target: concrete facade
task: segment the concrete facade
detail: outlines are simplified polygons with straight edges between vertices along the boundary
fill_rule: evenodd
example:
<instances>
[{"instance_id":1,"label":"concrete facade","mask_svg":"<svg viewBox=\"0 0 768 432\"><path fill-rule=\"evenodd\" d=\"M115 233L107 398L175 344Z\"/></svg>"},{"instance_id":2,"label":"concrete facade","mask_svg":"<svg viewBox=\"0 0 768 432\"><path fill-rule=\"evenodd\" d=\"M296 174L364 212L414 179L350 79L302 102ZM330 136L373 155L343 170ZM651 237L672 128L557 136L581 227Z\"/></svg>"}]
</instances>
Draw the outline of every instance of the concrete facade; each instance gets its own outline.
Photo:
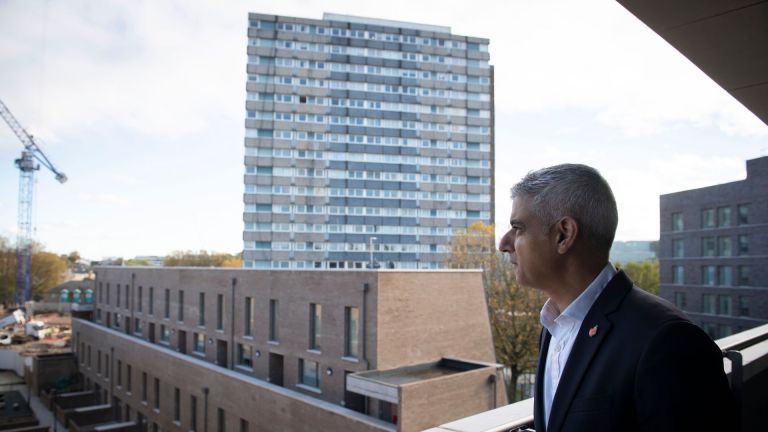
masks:
<instances>
[{"instance_id":1,"label":"concrete facade","mask_svg":"<svg viewBox=\"0 0 768 432\"><path fill-rule=\"evenodd\" d=\"M747 176L745 180L663 195L660 199L660 263L661 295L682 309L714 338L721 338L768 322L768 156L747 161Z\"/></svg>"},{"instance_id":2,"label":"concrete facade","mask_svg":"<svg viewBox=\"0 0 768 432\"><path fill-rule=\"evenodd\" d=\"M222 407L227 419L245 419L253 430L321 430L420 430L427 418L436 425L465 414L466 409L483 411L491 401L499 405L506 403L501 374L497 369L480 271L300 271L172 268L99 267L95 283L95 322L73 320L74 346L89 388L98 386L106 403L115 395L131 420L143 420L163 430L174 430L173 409L153 410L153 380L160 382L162 405L174 405L175 387L179 389L182 422L189 421L190 397L197 397L197 413L202 413L203 388L209 388L209 399L233 399ZM348 391L347 375L368 371L384 371L436 362L448 357L480 362L480 369L463 372L442 381L422 380L419 388L448 389L475 403L461 407L439 404L415 409L417 402L395 404ZM209 409L209 426L216 427L216 410ZM226 430L236 430L235 422L227 420ZM142 400L144 390L150 393Z\"/></svg>"},{"instance_id":3,"label":"concrete facade","mask_svg":"<svg viewBox=\"0 0 768 432\"><path fill-rule=\"evenodd\" d=\"M494 176L493 69L489 64L488 39L456 35L447 27L329 14L318 20L251 13L249 17L246 116L245 121L244 268L319 269L365 268L373 260L385 268L442 268L452 233L477 221L493 224Z\"/></svg>"}]
</instances>

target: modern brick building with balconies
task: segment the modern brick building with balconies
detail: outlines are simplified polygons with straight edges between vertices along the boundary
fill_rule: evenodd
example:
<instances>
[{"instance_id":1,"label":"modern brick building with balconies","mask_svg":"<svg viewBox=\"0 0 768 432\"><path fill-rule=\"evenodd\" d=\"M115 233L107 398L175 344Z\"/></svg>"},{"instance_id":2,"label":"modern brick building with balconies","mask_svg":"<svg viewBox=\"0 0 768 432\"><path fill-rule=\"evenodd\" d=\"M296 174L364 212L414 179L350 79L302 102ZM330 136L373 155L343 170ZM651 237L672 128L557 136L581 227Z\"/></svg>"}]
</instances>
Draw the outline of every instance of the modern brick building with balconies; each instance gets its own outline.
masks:
<instances>
[{"instance_id":1,"label":"modern brick building with balconies","mask_svg":"<svg viewBox=\"0 0 768 432\"><path fill-rule=\"evenodd\" d=\"M305 271L129 267L100 267L96 269L94 320L73 319L74 349L88 389L98 390L103 403L112 403L122 420L136 421L152 431L196 430L235 431L417 431L507 403L501 368L496 363L480 270L399 271Z\"/></svg>"}]
</instances>

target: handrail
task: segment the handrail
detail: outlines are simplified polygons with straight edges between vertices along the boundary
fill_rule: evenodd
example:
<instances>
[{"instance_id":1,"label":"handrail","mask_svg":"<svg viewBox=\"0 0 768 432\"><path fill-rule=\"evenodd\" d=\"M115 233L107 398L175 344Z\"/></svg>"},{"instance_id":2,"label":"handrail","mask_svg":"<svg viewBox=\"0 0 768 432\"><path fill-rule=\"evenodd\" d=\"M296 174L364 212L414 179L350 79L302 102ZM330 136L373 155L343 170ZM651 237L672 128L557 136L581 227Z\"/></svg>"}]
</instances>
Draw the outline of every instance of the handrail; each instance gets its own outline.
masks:
<instances>
[{"instance_id":1,"label":"handrail","mask_svg":"<svg viewBox=\"0 0 768 432\"><path fill-rule=\"evenodd\" d=\"M768 323L727 337L716 340L716 343L723 352L728 351L739 351L768 339Z\"/></svg>"}]
</instances>

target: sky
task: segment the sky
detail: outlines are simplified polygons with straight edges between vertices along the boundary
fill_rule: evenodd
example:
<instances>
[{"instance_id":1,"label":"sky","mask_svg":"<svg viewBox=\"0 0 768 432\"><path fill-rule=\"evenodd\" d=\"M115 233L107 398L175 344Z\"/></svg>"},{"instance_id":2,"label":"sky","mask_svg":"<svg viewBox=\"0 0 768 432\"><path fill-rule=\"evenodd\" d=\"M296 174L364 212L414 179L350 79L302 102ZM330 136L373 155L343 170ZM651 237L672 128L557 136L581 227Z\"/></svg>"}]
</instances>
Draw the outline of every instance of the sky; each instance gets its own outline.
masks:
<instances>
[{"instance_id":1,"label":"sky","mask_svg":"<svg viewBox=\"0 0 768 432\"><path fill-rule=\"evenodd\" d=\"M41 140L43 151L70 180L60 185L49 171L38 171L34 207L35 239L56 254L77 250L90 260L117 256L164 255L176 250L202 250L237 253L242 249L243 176L247 25L248 11L319 19L327 12L448 26L456 34L490 38L491 65L495 65L497 237L508 228L510 187L530 170L565 162L587 163L599 169L615 190L620 217L616 240L658 240L660 194L744 179L745 160L768 155L768 127L651 30L613 0L575 2L571 0L377 1L298 0L262 1L0 0L0 97L29 132ZM13 163L23 147L4 123L0 125L0 236L16 239L18 172Z\"/></svg>"}]
</instances>

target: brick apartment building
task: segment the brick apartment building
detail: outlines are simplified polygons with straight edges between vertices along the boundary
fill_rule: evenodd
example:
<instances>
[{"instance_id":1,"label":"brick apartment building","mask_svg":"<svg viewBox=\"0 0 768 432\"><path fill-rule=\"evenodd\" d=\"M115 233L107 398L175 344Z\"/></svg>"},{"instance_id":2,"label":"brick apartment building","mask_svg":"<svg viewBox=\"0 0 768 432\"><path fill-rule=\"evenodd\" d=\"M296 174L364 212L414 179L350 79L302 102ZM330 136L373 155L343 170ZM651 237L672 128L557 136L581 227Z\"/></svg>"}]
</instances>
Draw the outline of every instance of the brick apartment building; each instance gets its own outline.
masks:
<instances>
[{"instance_id":1,"label":"brick apartment building","mask_svg":"<svg viewBox=\"0 0 768 432\"><path fill-rule=\"evenodd\" d=\"M714 338L721 338L768 322L768 156L746 161L747 176L745 180L663 195L660 198L660 261L661 295L682 309Z\"/></svg>"},{"instance_id":2,"label":"brick apartment building","mask_svg":"<svg viewBox=\"0 0 768 432\"><path fill-rule=\"evenodd\" d=\"M96 269L94 320L73 319L74 348L88 388L100 390L103 402L112 404L123 420L134 420L152 431L198 430L225 431L416 431L506 404L506 395L499 365L493 363L495 359L480 271L304 271L127 267L103 267Z\"/></svg>"}]
</instances>

